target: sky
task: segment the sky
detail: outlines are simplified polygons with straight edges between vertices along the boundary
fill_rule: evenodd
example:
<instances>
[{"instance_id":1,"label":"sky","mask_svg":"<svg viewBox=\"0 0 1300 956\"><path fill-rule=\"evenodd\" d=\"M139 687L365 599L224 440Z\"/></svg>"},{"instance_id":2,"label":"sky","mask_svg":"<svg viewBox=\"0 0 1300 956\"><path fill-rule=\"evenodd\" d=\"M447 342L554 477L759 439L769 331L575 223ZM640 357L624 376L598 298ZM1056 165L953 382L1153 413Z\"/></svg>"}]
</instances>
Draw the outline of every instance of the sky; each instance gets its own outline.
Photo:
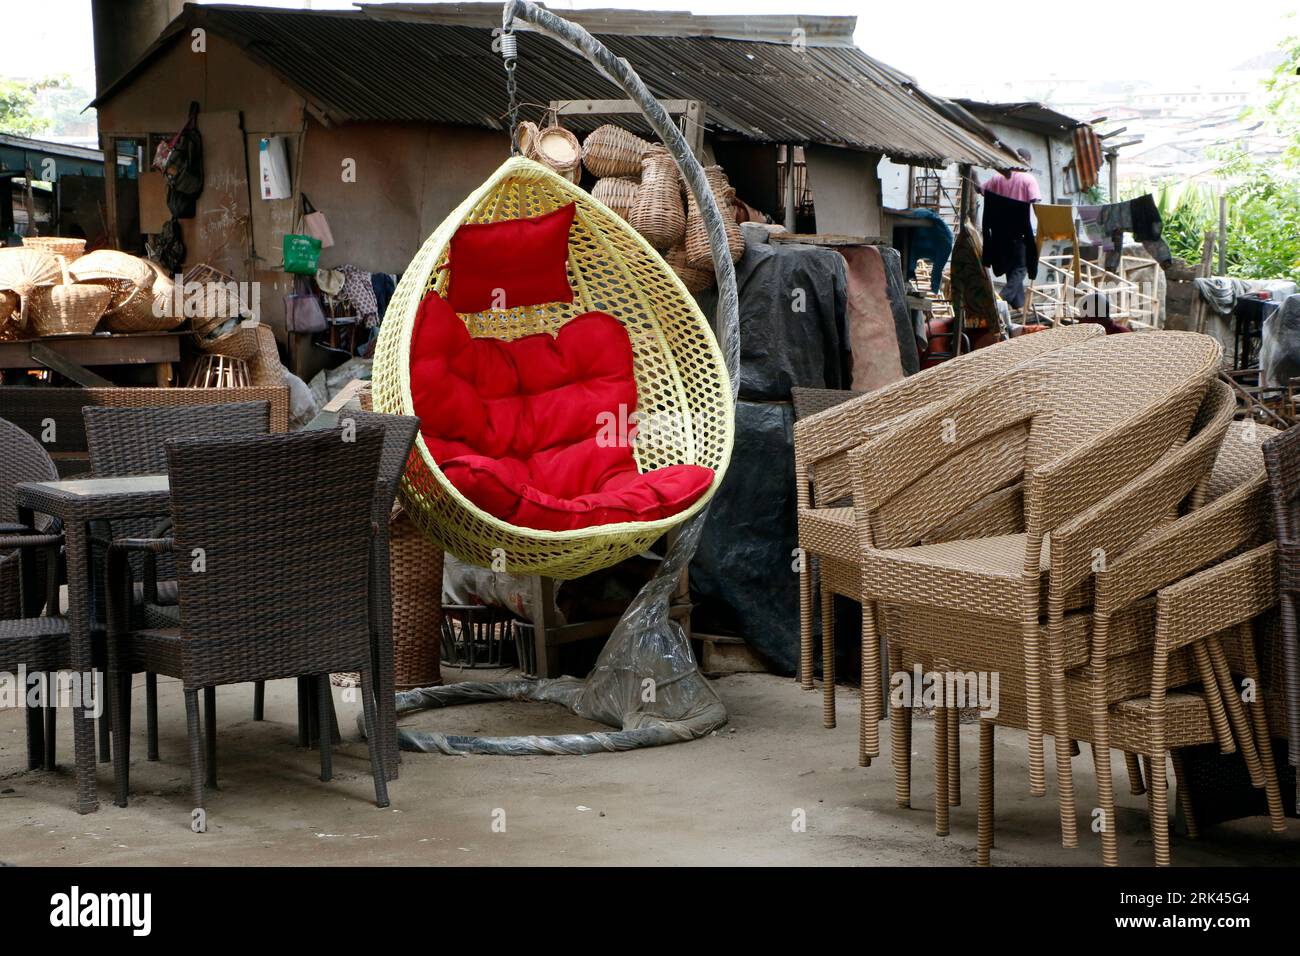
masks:
<instances>
[{"instance_id":1,"label":"sky","mask_svg":"<svg viewBox=\"0 0 1300 956\"><path fill-rule=\"evenodd\" d=\"M1210 71L1219 72L1275 48L1280 39L1300 32L1296 0L1089 0L1046 0L1037 4L951 0L872 2L860 0L550 0L551 10L614 7L687 11L704 14L768 14L791 13L857 16L856 41L867 53L912 75L926 90L954 97L995 84L1023 90L1026 97L1037 96L1054 81L1096 78L1163 84L1189 81ZM24 5L26 42L7 45L0 75L34 77L65 72L93 87L90 0L42 0L36 5ZM353 5L345 0L268 0L255 5L344 10Z\"/></svg>"}]
</instances>

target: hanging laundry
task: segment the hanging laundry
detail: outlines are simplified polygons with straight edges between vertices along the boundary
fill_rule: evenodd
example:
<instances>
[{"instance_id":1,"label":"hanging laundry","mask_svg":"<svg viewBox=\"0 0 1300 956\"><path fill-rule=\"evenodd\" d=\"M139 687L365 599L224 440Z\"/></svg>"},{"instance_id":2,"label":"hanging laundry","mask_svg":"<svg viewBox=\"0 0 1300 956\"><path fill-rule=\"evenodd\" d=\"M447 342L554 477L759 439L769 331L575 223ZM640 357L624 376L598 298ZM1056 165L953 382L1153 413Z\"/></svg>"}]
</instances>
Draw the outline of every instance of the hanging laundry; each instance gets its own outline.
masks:
<instances>
[{"instance_id":1,"label":"hanging laundry","mask_svg":"<svg viewBox=\"0 0 1300 956\"><path fill-rule=\"evenodd\" d=\"M953 249L950 273L953 301L962 305L965 316L965 323L968 328L983 324L984 328L998 329L998 310L996 300L988 274L981 262L982 250L979 238L971 224L967 223L961 228Z\"/></svg>"},{"instance_id":2,"label":"hanging laundry","mask_svg":"<svg viewBox=\"0 0 1300 956\"><path fill-rule=\"evenodd\" d=\"M929 223L919 228L894 228L894 248L907 248L908 252L905 273L908 280L916 277L915 265L921 259L928 259L932 262L931 291L936 293L940 291L943 271L950 257L953 246L953 236L951 228L936 211L926 208L913 208L905 211L904 216L927 219ZM905 237L901 234L905 231L909 234Z\"/></svg>"},{"instance_id":3,"label":"hanging laundry","mask_svg":"<svg viewBox=\"0 0 1300 956\"><path fill-rule=\"evenodd\" d=\"M1162 221L1153 198L1149 193L1131 200L1102 206L1099 210L1100 229L1109 237L1110 246L1107 250L1105 265L1107 271L1115 272L1119 268L1123 250L1123 234L1128 231L1163 268L1167 268L1173 258L1168 247L1161 237Z\"/></svg>"},{"instance_id":4,"label":"hanging laundry","mask_svg":"<svg viewBox=\"0 0 1300 956\"><path fill-rule=\"evenodd\" d=\"M357 316L364 326L371 327L378 323L378 305L369 272L352 265L343 265L338 268L344 275L343 295L357 312Z\"/></svg>"},{"instance_id":5,"label":"hanging laundry","mask_svg":"<svg viewBox=\"0 0 1300 956\"><path fill-rule=\"evenodd\" d=\"M378 321L382 322L389 302L395 290L396 276L379 272L371 274L371 281L376 303Z\"/></svg>"},{"instance_id":6,"label":"hanging laundry","mask_svg":"<svg viewBox=\"0 0 1300 956\"><path fill-rule=\"evenodd\" d=\"M983 250L982 263L992 268L995 275L1006 275L1006 283L1001 293L1002 298L1013 308L1022 308L1024 303L1024 283L1029 276L1037 274L1038 252L1035 234L1030 222L1031 204L1002 196L986 190L983 215L982 232Z\"/></svg>"},{"instance_id":7,"label":"hanging laundry","mask_svg":"<svg viewBox=\"0 0 1300 956\"><path fill-rule=\"evenodd\" d=\"M1098 185L1100 168L1102 164L1102 152L1100 139L1091 126L1081 125L1074 129L1073 136L1075 167L1079 190L1083 192Z\"/></svg>"},{"instance_id":8,"label":"hanging laundry","mask_svg":"<svg viewBox=\"0 0 1300 956\"><path fill-rule=\"evenodd\" d=\"M1072 258L1073 274L1076 285L1080 283L1080 257L1078 235L1074 218L1074 207L1069 205L1037 204L1034 208L1038 219L1037 247L1040 257L1044 241L1069 241L1072 245Z\"/></svg>"}]
</instances>

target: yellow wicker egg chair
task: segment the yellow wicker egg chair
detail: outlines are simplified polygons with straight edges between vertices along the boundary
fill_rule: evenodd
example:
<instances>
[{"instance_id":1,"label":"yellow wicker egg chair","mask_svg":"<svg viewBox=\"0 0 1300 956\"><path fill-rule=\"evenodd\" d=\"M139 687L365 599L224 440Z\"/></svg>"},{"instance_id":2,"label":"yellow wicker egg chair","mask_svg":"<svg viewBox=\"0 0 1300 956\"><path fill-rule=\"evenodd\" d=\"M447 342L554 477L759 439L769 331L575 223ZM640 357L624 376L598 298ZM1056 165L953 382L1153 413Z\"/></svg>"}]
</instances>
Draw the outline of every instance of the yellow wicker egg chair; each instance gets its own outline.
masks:
<instances>
[{"instance_id":1,"label":"yellow wicker egg chair","mask_svg":"<svg viewBox=\"0 0 1300 956\"><path fill-rule=\"evenodd\" d=\"M406 510L427 535L461 560L497 570L573 579L646 551L665 532L701 511L723 478L731 454L734 424L733 393L723 356L708 323L684 285L658 253L618 215L583 190L535 161L514 155L442 222L403 273L382 324L373 367L375 409L389 413L415 415L410 380L411 345L421 302L428 291L445 293L450 273L446 266L451 239L461 225L534 217L574 202L577 210L569 237L568 274L575 301L460 315L472 336L510 340L543 331L553 333L578 314L599 310L620 320L632 341L640 420L633 455L641 472L681 463L712 467L715 476L706 492L688 508L667 518L548 532L512 525L475 506L443 474L420 435L401 486Z\"/></svg>"}]
</instances>

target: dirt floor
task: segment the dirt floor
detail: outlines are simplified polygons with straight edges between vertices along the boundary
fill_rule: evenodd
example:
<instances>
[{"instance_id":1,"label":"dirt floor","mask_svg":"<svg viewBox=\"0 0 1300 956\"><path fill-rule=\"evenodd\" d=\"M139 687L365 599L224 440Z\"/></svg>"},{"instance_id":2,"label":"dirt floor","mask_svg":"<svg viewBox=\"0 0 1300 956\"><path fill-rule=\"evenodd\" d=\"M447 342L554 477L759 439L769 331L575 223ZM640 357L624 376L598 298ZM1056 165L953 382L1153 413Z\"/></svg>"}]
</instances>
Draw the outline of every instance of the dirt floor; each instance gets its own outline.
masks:
<instances>
[{"instance_id":1,"label":"dirt floor","mask_svg":"<svg viewBox=\"0 0 1300 956\"><path fill-rule=\"evenodd\" d=\"M724 678L716 683L731 723L709 738L664 748L584 757L453 757L406 753L388 810L375 809L365 748L355 734L355 706L338 701L345 742L335 751L335 780L320 783L316 754L296 748L294 684L284 681L268 686L265 723L251 721L251 684L220 689L218 700L220 791L209 798L209 833L190 833L184 711L178 684L160 679L161 762L143 761L143 689L137 689L131 805L123 809L111 805L111 769L100 765L100 810L82 817L72 810L71 742L66 712L60 714L60 770L27 772L21 711L0 710L0 862L22 865L380 864L907 865L974 865L976 724L963 725L962 805L952 810L952 835L937 839L932 824L931 723L917 720L912 810L897 810L887 761L864 770L856 766L857 692L841 688L837 730L821 728L820 693L805 693L790 679L751 674ZM1080 849L1067 850L1058 845L1056 799L1029 797L1023 734L999 733L995 865L1098 865L1100 845L1082 824ZM1208 829L1196 843L1174 837L1174 864L1293 864L1300 859L1300 821L1290 820L1285 835L1272 834L1263 818ZM593 726L549 704L487 704L413 716L410 725L458 733L548 733L581 731ZM1118 758L1120 857L1127 866L1151 864L1145 798L1130 796ZM1095 802L1091 761L1075 760L1081 819ZM808 824L802 833L793 826L801 810ZM504 832L493 832L504 812Z\"/></svg>"}]
</instances>

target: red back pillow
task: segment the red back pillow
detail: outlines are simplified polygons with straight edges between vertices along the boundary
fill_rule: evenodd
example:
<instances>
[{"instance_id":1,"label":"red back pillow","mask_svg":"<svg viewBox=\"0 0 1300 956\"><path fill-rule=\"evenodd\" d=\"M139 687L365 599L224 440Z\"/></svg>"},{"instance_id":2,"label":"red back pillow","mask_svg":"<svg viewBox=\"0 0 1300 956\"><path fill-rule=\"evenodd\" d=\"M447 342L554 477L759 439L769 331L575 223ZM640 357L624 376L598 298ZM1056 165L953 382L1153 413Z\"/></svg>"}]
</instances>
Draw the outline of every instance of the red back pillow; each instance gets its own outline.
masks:
<instances>
[{"instance_id":1,"label":"red back pillow","mask_svg":"<svg viewBox=\"0 0 1300 956\"><path fill-rule=\"evenodd\" d=\"M448 300L456 313L477 313L496 308L513 308L554 302L569 303L575 298L567 276L568 240L575 213L575 203L570 204L538 217L477 224L462 224L451 239L449 260L450 276Z\"/></svg>"}]
</instances>

